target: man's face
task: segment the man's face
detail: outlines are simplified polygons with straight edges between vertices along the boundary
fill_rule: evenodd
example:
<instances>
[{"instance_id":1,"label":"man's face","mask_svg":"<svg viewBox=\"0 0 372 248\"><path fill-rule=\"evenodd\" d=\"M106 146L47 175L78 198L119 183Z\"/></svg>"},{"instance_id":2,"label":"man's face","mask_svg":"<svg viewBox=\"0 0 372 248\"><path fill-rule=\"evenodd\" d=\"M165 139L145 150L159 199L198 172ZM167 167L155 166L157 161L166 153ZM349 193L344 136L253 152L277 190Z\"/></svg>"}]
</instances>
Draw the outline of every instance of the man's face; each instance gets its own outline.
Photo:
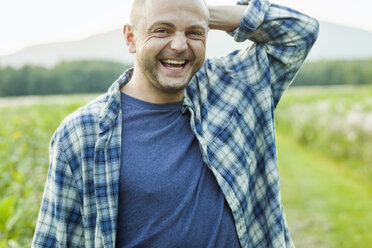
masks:
<instances>
[{"instance_id":1,"label":"man's face","mask_svg":"<svg viewBox=\"0 0 372 248\"><path fill-rule=\"evenodd\" d=\"M134 28L134 33L136 60L136 66L140 70L141 78L148 85L145 87L154 87L164 93L175 93L179 92L185 88L190 80L201 67L205 59L206 39L208 28L208 12L202 0L148 0L143 10L143 14Z\"/></svg>"}]
</instances>

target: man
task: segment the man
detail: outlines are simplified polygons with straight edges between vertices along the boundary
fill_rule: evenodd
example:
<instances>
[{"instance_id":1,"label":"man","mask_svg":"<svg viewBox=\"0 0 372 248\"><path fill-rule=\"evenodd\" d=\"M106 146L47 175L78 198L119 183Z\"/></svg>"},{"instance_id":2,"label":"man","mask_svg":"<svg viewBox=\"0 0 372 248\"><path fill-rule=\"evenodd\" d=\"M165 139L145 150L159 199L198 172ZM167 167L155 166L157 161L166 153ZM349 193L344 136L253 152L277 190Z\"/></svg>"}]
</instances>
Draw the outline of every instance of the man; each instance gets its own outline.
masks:
<instances>
[{"instance_id":1,"label":"man","mask_svg":"<svg viewBox=\"0 0 372 248\"><path fill-rule=\"evenodd\" d=\"M131 25L124 25L124 36L130 52L135 54L134 68L125 72L111 87L108 92L66 118L53 136L50 147L50 165L40 212L33 242L33 247L293 247L285 219L279 189L274 129L274 110L284 92L300 67L317 37L318 25L316 20L290 9L261 0L241 1L238 6L223 6L207 7L202 0L135 0L131 14ZM208 28L228 31L238 41L249 39L255 43L251 46L221 58L204 60Z\"/></svg>"}]
</instances>

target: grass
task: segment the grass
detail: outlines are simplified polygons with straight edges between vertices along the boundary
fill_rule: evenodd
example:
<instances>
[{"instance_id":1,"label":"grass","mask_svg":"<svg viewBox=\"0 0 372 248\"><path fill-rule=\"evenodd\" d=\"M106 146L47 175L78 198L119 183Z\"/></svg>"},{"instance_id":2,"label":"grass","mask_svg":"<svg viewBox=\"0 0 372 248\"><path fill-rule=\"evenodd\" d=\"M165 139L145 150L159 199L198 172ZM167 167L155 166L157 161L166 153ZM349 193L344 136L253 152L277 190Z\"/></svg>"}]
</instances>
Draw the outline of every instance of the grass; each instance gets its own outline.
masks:
<instances>
[{"instance_id":1,"label":"grass","mask_svg":"<svg viewBox=\"0 0 372 248\"><path fill-rule=\"evenodd\" d=\"M320 154L303 147L289 136L278 133L277 139L279 162L279 169L281 180L281 188L285 210L294 242L299 247L353 248L358 247L372 247L372 184L349 169Z\"/></svg>"},{"instance_id":2,"label":"grass","mask_svg":"<svg viewBox=\"0 0 372 248\"><path fill-rule=\"evenodd\" d=\"M79 107L82 103L70 103L63 105L46 105L20 106L16 107L12 106L4 106L0 108L0 143L0 239L0 247L29 247L35 226L48 167L48 146L51 136L56 128L66 115Z\"/></svg>"},{"instance_id":3,"label":"grass","mask_svg":"<svg viewBox=\"0 0 372 248\"><path fill-rule=\"evenodd\" d=\"M372 205L372 183L354 171L352 167L344 166L344 162L338 162L315 149L309 147L305 147L283 129L278 124L277 140L279 160L279 168L284 206L291 233L297 247L324 247L331 248L372 247L372 213L370 209ZM0 105L0 137L0 202L0 247L29 247L35 226L48 166L48 146L51 135L66 115L80 106L87 101L67 96L58 100L59 104L53 104L54 96L50 99L44 98L40 101L35 98L30 98L26 106L14 106L19 99L9 99ZM311 96L306 96L310 101Z\"/></svg>"},{"instance_id":4,"label":"grass","mask_svg":"<svg viewBox=\"0 0 372 248\"><path fill-rule=\"evenodd\" d=\"M276 118L277 130L290 135L303 145L322 152L357 172L372 182L372 87L331 87L313 88L305 87L297 88L295 87L288 90L279 105L276 112Z\"/></svg>"}]
</instances>

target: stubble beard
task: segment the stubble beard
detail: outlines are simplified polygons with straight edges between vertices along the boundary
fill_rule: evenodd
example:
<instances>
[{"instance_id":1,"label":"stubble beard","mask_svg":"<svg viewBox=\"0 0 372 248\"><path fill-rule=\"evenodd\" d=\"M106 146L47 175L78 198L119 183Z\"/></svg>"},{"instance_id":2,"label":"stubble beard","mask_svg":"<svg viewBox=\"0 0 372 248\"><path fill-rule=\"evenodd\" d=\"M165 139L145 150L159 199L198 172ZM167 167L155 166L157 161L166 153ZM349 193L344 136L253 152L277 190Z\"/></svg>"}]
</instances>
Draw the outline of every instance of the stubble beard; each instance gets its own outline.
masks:
<instances>
[{"instance_id":1,"label":"stubble beard","mask_svg":"<svg viewBox=\"0 0 372 248\"><path fill-rule=\"evenodd\" d=\"M157 59L153 59L145 58L142 62L140 66L142 68L143 72L142 72L146 77L151 84L159 90L167 94L174 94L178 93L186 88L190 82L192 78L200 68L203 64L201 63L188 72L188 75L185 75L181 80L180 78L168 79L164 78L162 74L161 76L160 70L158 67L163 65L160 65Z\"/></svg>"}]
</instances>

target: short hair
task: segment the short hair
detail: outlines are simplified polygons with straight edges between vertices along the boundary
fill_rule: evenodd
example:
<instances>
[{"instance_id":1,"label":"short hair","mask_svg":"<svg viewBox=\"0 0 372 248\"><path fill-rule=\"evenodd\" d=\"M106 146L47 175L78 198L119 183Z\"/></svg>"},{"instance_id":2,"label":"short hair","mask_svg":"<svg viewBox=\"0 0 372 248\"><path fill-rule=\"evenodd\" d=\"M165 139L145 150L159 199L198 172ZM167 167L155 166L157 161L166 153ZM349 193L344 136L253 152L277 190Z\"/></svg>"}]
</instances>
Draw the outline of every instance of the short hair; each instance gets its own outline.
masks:
<instances>
[{"instance_id":1,"label":"short hair","mask_svg":"<svg viewBox=\"0 0 372 248\"><path fill-rule=\"evenodd\" d=\"M140 20L141 14L145 12L144 8L146 7L146 4L148 0L133 0L133 2L130 13L130 23L134 28L138 23L139 18ZM203 0L204 5L205 4L207 10L208 8L206 2ZM208 15L210 14L208 13L207 13Z\"/></svg>"},{"instance_id":2,"label":"short hair","mask_svg":"<svg viewBox=\"0 0 372 248\"><path fill-rule=\"evenodd\" d=\"M133 3L131 8L130 17L130 23L133 27L136 26L140 17L140 12L144 13L143 12L144 8L145 8L147 0L133 0Z\"/></svg>"}]
</instances>

